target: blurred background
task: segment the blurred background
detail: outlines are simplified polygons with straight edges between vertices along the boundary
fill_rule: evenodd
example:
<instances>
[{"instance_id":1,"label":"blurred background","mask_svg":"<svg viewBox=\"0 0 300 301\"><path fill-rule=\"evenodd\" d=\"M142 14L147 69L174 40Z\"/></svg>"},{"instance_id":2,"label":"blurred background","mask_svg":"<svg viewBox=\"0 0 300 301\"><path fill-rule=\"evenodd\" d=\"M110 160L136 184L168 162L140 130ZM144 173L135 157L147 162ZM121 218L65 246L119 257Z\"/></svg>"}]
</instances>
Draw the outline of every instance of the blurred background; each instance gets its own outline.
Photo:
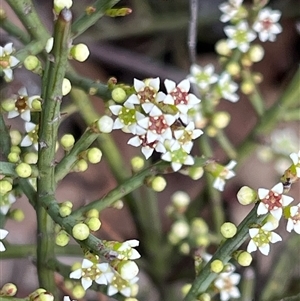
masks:
<instances>
[{"instance_id":1,"label":"blurred background","mask_svg":"<svg viewBox=\"0 0 300 301\"><path fill-rule=\"evenodd\" d=\"M74 43L82 42L87 44L92 54L85 63L74 63L74 67L82 75L105 82L112 76L127 84L132 84L134 78L160 77L162 81L167 78L178 82L185 78L189 72L190 62L187 42L190 17L189 0L128 0L118 2L117 7L130 7L133 13L121 18L104 17L83 35L76 39ZM262 73L264 80L259 87L268 107L277 99L299 66L300 50L299 26L300 22L300 4L298 0L270 1L269 6L281 10L283 14L280 22L283 28L275 43L264 43L265 56L262 62L255 64L255 71ZM237 204L236 194L241 186L247 185L255 189L260 187L269 188L276 184L280 176L280 163L276 158L285 155L281 149L271 162L262 162L259 151L249 155L247 160L237 167L237 176L228 182L222 195L227 219L239 223L250 209ZM77 207L103 196L118 185L104 159L100 164L91 167L84 173L72 173L62 181L57 192L58 201L72 200ZM202 66L212 62L217 72L221 71L214 46L217 41L225 37L223 30L224 24L219 21L220 13L218 5L224 1L210 0L199 0L199 10L197 40L197 63ZM110 208L101 213L102 228L96 235L101 238L124 241L133 238L144 239L138 233L132 217L125 204L122 210ZM255 114L246 97L241 95L240 101L234 104L223 100L218 107L231 113L231 122L225 130L235 147L241 143L257 122ZM18 284L20 297L37 288L37 280L33 259L34 254L29 254L26 259L14 259L1 262L0 283L12 281ZM186 191L196 203L197 197L205 188L203 180L194 181L183 175L177 173L166 176L168 184L165 190L157 195L159 200L160 216L165 234L169 230L171 222L164 211L170 201L170 196L177 190ZM8 222L6 228L13 234L8 237L10 243L35 243L35 212L27 203L26 198L21 198L13 206L24 209L26 216L22 223ZM1 83L1 100L15 92L25 84L30 94L39 93L40 78L22 69L15 71L15 81L8 85ZM166 285L176 292L183 283L193 279L193 266L192 259L186 257L173 267L166 280ZM254 264L256 283L256 296L260 294L266 275L271 271L272 265L284 244L271 247L271 256L266 258L256 254ZM287 124L279 124L273 135L262 137L261 146L276 145L277 136L290 136L299 149L299 123L291 122ZM77 140L87 127L79 113L74 113L64 120L59 134L72 133ZM113 136L130 170L130 158L140 154L140 150L127 145L128 135L119 131L114 131ZM145 273L141 273L141 301L159 301L159 294ZM42 19L51 33L53 21L52 0L34 1ZM75 19L94 1L75 1L72 9ZM300 279L300 257L290 259L294 263L295 275L287 285L292 286ZM210 211L206 205L201 208L195 207L194 215L206 218L209 225ZM228 159L219 147L215 144L214 159L222 163L227 163ZM105 106L102 100L95 97L92 102L99 113L105 113ZM1 46L12 39L19 50L23 46L10 37L5 32L1 32ZM1 4L11 19L18 22L4 0ZM175 274L187 264L189 268L180 280ZM15 120L10 119L6 124L16 128L23 127ZM295 199L299 198L299 186L295 185L291 192ZM99 300L110 300L103 296L91 295ZM141 202L147 202L140 192ZM70 263L75 262L72 258L64 261ZM67 104L70 100L66 98L63 102Z\"/></svg>"}]
</instances>

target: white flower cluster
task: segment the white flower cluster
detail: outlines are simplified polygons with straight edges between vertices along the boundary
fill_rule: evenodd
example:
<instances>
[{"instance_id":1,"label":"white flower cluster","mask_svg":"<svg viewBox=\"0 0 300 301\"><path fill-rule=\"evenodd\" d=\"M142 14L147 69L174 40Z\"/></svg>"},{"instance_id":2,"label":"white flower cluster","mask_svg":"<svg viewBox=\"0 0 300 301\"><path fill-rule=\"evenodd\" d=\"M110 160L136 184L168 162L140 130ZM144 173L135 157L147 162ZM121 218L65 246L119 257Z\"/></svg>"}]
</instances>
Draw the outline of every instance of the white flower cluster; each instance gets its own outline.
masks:
<instances>
[{"instance_id":1,"label":"white flower cluster","mask_svg":"<svg viewBox=\"0 0 300 301\"><path fill-rule=\"evenodd\" d=\"M259 39L263 42L276 40L276 35L282 32L282 28L280 24L277 23L281 16L281 12L277 10L273 10L267 7L260 9L257 13L254 8L252 13L248 13L247 8L243 4L243 0L230 0L221 4L219 8L223 14L220 17L221 22L226 22L230 21L233 25L225 26L224 31L228 38L227 45L231 50L237 48L244 53L248 51L250 46L249 44L256 38L258 34ZM255 18L249 22L245 19L249 16L255 15Z\"/></svg>"},{"instance_id":2,"label":"white flower cluster","mask_svg":"<svg viewBox=\"0 0 300 301\"><path fill-rule=\"evenodd\" d=\"M159 90L160 82L160 78L153 78L142 81L134 78L134 88L135 92L121 105L111 105L109 108L113 115L117 116L114 122L113 128L122 130L135 135L128 142L128 144L141 148L142 152L147 160L151 156L154 150L162 154L161 158L166 161L170 162L174 171L178 171L183 165L193 165L194 159L190 156L190 152L193 146L193 140L197 138L203 133L200 129L196 129L195 125L188 112L201 101L193 94L189 93L190 87L190 83L187 79L180 82L178 85L173 81L166 79L164 82L167 94Z\"/></svg>"},{"instance_id":3,"label":"white flower cluster","mask_svg":"<svg viewBox=\"0 0 300 301\"><path fill-rule=\"evenodd\" d=\"M140 243L136 240L129 240L122 243L110 241L104 242L107 247L111 248L113 257L115 258L108 263L104 262L99 263L99 259L95 256L89 259L85 258L82 262L81 267L72 272L69 277L72 279L81 279L81 283L84 290L87 290L94 282L101 285L107 285L107 295L111 296L119 293L126 297L133 297L137 291L137 282L139 278L137 276L139 269L137 265L133 260L140 258L140 253L133 247L137 247Z\"/></svg>"},{"instance_id":4,"label":"white flower cluster","mask_svg":"<svg viewBox=\"0 0 300 301\"><path fill-rule=\"evenodd\" d=\"M4 46L5 47L0 46L0 70L3 71L4 75L4 79L8 82L12 81L13 79L13 73L12 68L16 66L19 62L19 60L11 54L14 52L13 43L9 43Z\"/></svg>"}]
</instances>

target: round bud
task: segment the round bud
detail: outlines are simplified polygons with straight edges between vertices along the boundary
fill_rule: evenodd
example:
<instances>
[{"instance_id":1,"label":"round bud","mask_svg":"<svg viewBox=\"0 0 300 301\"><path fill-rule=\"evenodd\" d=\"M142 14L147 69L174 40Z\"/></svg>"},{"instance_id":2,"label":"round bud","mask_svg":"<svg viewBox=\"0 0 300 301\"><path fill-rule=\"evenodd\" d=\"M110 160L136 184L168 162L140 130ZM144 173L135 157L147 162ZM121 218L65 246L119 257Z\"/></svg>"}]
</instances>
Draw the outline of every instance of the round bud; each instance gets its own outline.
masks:
<instances>
[{"instance_id":1,"label":"round bud","mask_svg":"<svg viewBox=\"0 0 300 301\"><path fill-rule=\"evenodd\" d=\"M24 66L27 70L32 71L36 69L40 66L40 62L38 58L37 57L33 55L30 55L26 57L23 63Z\"/></svg>"},{"instance_id":2,"label":"round bud","mask_svg":"<svg viewBox=\"0 0 300 301\"><path fill-rule=\"evenodd\" d=\"M186 192L182 191L177 191L171 196L171 200L174 206L179 209L183 209L187 207L188 206L190 202L190 198L188 194Z\"/></svg>"},{"instance_id":3,"label":"round bud","mask_svg":"<svg viewBox=\"0 0 300 301\"><path fill-rule=\"evenodd\" d=\"M59 212L59 213L61 217L65 217L69 216L72 212L72 208L71 208L68 206L62 205L61 207L60 205Z\"/></svg>"},{"instance_id":4,"label":"round bud","mask_svg":"<svg viewBox=\"0 0 300 301\"><path fill-rule=\"evenodd\" d=\"M11 152L9 153L7 158L9 162L13 163L17 163L20 159L20 158L19 154L14 152Z\"/></svg>"},{"instance_id":5,"label":"round bud","mask_svg":"<svg viewBox=\"0 0 300 301\"><path fill-rule=\"evenodd\" d=\"M69 200L62 202L61 205L66 206L70 208L73 208L73 203L70 201Z\"/></svg>"},{"instance_id":6,"label":"round bud","mask_svg":"<svg viewBox=\"0 0 300 301\"><path fill-rule=\"evenodd\" d=\"M36 111L41 111L42 107L41 104L41 100L40 98L37 98L33 99L33 100L31 104L32 108Z\"/></svg>"},{"instance_id":7,"label":"round bud","mask_svg":"<svg viewBox=\"0 0 300 301\"><path fill-rule=\"evenodd\" d=\"M229 124L230 120L230 114L227 112L223 111L219 111L214 114L212 119L212 123L216 128L220 129L224 129Z\"/></svg>"},{"instance_id":8,"label":"round bud","mask_svg":"<svg viewBox=\"0 0 300 301\"><path fill-rule=\"evenodd\" d=\"M5 179L1 180L0 181L0 193L3 195L12 190L12 186L13 187L11 182Z\"/></svg>"},{"instance_id":9,"label":"round bud","mask_svg":"<svg viewBox=\"0 0 300 301\"><path fill-rule=\"evenodd\" d=\"M199 235L201 236L197 236L195 242L197 246L202 247L206 247L211 244L210 240L207 235Z\"/></svg>"},{"instance_id":10,"label":"round bud","mask_svg":"<svg viewBox=\"0 0 300 301\"><path fill-rule=\"evenodd\" d=\"M122 200L117 200L117 201L113 203L112 207L116 209L121 210L124 206L124 204Z\"/></svg>"},{"instance_id":11,"label":"round bud","mask_svg":"<svg viewBox=\"0 0 300 301\"><path fill-rule=\"evenodd\" d=\"M73 4L72 0L54 0L54 10L58 15L62 9L67 8L69 9L72 5Z\"/></svg>"},{"instance_id":12,"label":"round bud","mask_svg":"<svg viewBox=\"0 0 300 301\"><path fill-rule=\"evenodd\" d=\"M187 255L189 255L191 250L191 248L189 244L185 242L186 243L182 243L179 247L179 250L182 254Z\"/></svg>"},{"instance_id":13,"label":"round bud","mask_svg":"<svg viewBox=\"0 0 300 301\"><path fill-rule=\"evenodd\" d=\"M252 261L252 255L249 253L245 251L243 251L238 255L237 259L238 263L242 266L250 266L250 265Z\"/></svg>"},{"instance_id":14,"label":"round bud","mask_svg":"<svg viewBox=\"0 0 300 301\"><path fill-rule=\"evenodd\" d=\"M211 125L209 125L208 127L207 125L206 132L209 137L215 137L217 135L218 131L218 130L215 126Z\"/></svg>"},{"instance_id":15,"label":"round bud","mask_svg":"<svg viewBox=\"0 0 300 301\"><path fill-rule=\"evenodd\" d=\"M90 53L88 48L86 44L81 43L73 46L72 47L70 51L70 54L72 58L80 62L84 62L88 57Z\"/></svg>"},{"instance_id":16,"label":"round bud","mask_svg":"<svg viewBox=\"0 0 300 301\"><path fill-rule=\"evenodd\" d=\"M38 160L38 154L33 152L28 152L30 153L26 153L24 156L24 162L30 164L36 164Z\"/></svg>"},{"instance_id":17,"label":"round bud","mask_svg":"<svg viewBox=\"0 0 300 301\"><path fill-rule=\"evenodd\" d=\"M87 239L90 233L89 227L85 224L84 223L81 223L77 224L73 227L72 232L73 237L78 240L83 240Z\"/></svg>"},{"instance_id":18,"label":"round bud","mask_svg":"<svg viewBox=\"0 0 300 301\"><path fill-rule=\"evenodd\" d=\"M10 297L14 296L17 292L17 288L15 284L11 283L6 283L6 285L5 283L1 289L0 294L4 296L8 296Z\"/></svg>"},{"instance_id":19,"label":"round bud","mask_svg":"<svg viewBox=\"0 0 300 301\"><path fill-rule=\"evenodd\" d=\"M151 182L151 187L154 191L159 192L163 191L165 188L167 184L166 180L161 176L156 176Z\"/></svg>"},{"instance_id":20,"label":"round bud","mask_svg":"<svg viewBox=\"0 0 300 301\"><path fill-rule=\"evenodd\" d=\"M75 299L81 299L85 296L85 292L84 288L80 285L75 285L72 290L72 293Z\"/></svg>"},{"instance_id":21,"label":"round bud","mask_svg":"<svg viewBox=\"0 0 300 301\"><path fill-rule=\"evenodd\" d=\"M105 133L109 133L113 130L113 126L114 122L112 118L108 116L104 115L97 121L97 125L100 132Z\"/></svg>"},{"instance_id":22,"label":"round bud","mask_svg":"<svg viewBox=\"0 0 300 301\"><path fill-rule=\"evenodd\" d=\"M204 172L204 171L203 167L196 167L192 166L194 167L189 167L188 170L188 174L192 180L198 180L203 176Z\"/></svg>"},{"instance_id":23,"label":"round bud","mask_svg":"<svg viewBox=\"0 0 300 301\"><path fill-rule=\"evenodd\" d=\"M137 265L134 261L128 260L123 260L118 264L117 269L117 270L120 274L122 278L126 280L130 280L137 276L139 269Z\"/></svg>"},{"instance_id":24,"label":"round bud","mask_svg":"<svg viewBox=\"0 0 300 301\"><path fill-rule=\"evenodd\" d=\"M71 87L71 82L68 80L70 79L64 78L62 84L62 95L64 96L68 94L71 90L72 86Z\"/></svg>"},{"instance_id":25,"label":"round bud","mask_svg":"<svg viewBox=\"0 0 300 301\"><path fill-rule=\"evenodd\" d=\"M197 300L200 301L211 301L211 298L209 294L208 293L204 293L200 295Z\"/></svg>"},{"instance_id":26,"label":"round bud","mask_svg":"<svg viewBox=\"0 0 300 301\"><path fill-rule=\"evenodd\" d=\"M236 76L240 74L241 69L240 65L236 62L231 62L226 65L226 71L232 76Z\"/></svg>"},{"instance_id":27,"label":"round bud","mask_svg":"<svg viewBox=\"0 0 300 301\"><path fill-rule=\"evenodd\" d=\"M119 87L118 87L112 90L112 99L117 103L123 103L126 98L126 93L124 89Z\"/></svg>"},{"instance_id":28,"label":"round bud","mask_svg":"<svg viewBox=\"0 0 300 301\"><path fill-rule=\"evenodd\" d=\"M249 94L253 93L253 92L255 88L254 83L253 85L252 81L243 81L241 85L241 90L245 95L249 95Z\"/></svg>"},{"instance_id":29,"label":"round bud","mask_svg":"<svg viewBox=\"0 0 300 301\"><path fill-rule=\"evenodd\" d=\"M186 284L182 286L181 291L184 298L189 292L192 286L192 284Z\"/></svg>"},{"instance_id":30,"label":"round bud","mask_svg":"<svg viewBox=\"0 0 300 301\"><path fill-rule=\"evenodd\" d=\"M215 49L218 54L225 56L229 56L231 52L231 50L228 46L227 41L224 39L222 39L218 41L215 46Z\"/></svg>"},{"instance_id":31,"label":"round bud","mask_svg":"<svg viewBox=\"0 0 300 301\"><path fill-rule=\"evenodd\" d=\"M15 100L10 98L8 99L4 99L6 100L2 101L1 106L3 109L3 110L7 112L14 111L16 107L15 106Z\"/></svg>"},{"instance_id":32,"label":"round bud","mask_svg":"<svg viewBox=\"0 0 300 301\"><path fill-rule=\"evenodd\" d=\"M50 37L47 41L46 43L45 50L47 53L50 53L53 47L54 42L54 38L52 37Z\"/></svg>"},{"instance_id":33,"label":"round bud","mask_svg":"<svg viewBox=\"0 0 300 301\"><path fill-rule=\"evenodd\" d=\"M36 301L54 301L54 297L51 293L47 292L44 292L42 293L38 296L39 297L34 300Z\"/></svg>"},{"instance_id":34,"label":"round bud","mask_svg":"<svg viewBox=\"0 0 300 301\"><path fill-rule=\"evenodd\" d=\"M250 48L248 52L248 55L251 61L254 62L258 62L262 60L264 56L264 49L261 45L257 44L250 46Z\"/></svg>"},{"instance_id":35,"label":"round bud","mask_svg":"<svg viewBox=\"0 0 300 301\"><path fill-rule=\"evenodd\" d=\"M95 147L92 148L87 151L87 158L90 163L95 164L99 163L101 161L102 155L102 151L99 149Z\"/></svg>"},{"instance_id":36,"label":"round bud","mask_svg":"<svg viewBox=\"0 0 300 301\"><path fill-rule=\"evenodd\" d=\"M187 237L189 233L190 228L189 227L188 223L182 220L178 220L173 224L171 228L171 232L180 240L181 240Z\"/></svg>"},{"instance_id":37,"label":"round bud","mask_svg":"<svg viewBox=\"0 0 300 301\"><path fill-rule=\"evenodd\" d=\"M61 230L56 236L55 243L59 246L63 247L67 245L69 242L70 238L68 234L63 230Z\"/></svg>"},{"instance_id":38,"label":"round bud","mask_svg":"<svg viewBox=\"0 0 300 301\"><path fill-rule=\"evenodd\" d=\"M64 150L68 151L74 146L75 140L74 136L70 134L66 134L61 137L60 142Z\"/></svg>"},{"instance_id":39,"label":"round bud","mask_svg":"<svg viewBox=\"0 0 300 301\"><path fill-rule=\"evenodd\" d=\"M9 215L10 217L11 218L16 221L18 222L22 222L24 220L25 216L24 212L20 209L13 209L12 212L11 210Z\"/></svg>"},{"instance_id":40,"label":"round bud","mask_svg":"<svg viewBox=\"0 0 300 301\"><path fill-rule=\"evenodd\" d=\"M15 145L12 145L10 149L11 152L16 152L14 153L20 154L21 152L21 148Z\"/></svg>"},{"instance_id":41,"label":"round bud","mask_svg":"<svg viewBox=\"0 0 300 301\"><path fill-rule=\"evenodd\" d=\"M221 272L222 272L222 271L224 267L224 265L222 261L217 259L213 261L210 266L212 272L217 273L217 274Z\"/></svg>"},{"instance_id":42,"label":"round bud","mask_svg":"<svg viewBox=\"0 0 300 301\"><path fill-rule=\"evenodd\" d=\"M92 209L88 211L86 215L89 219L90 218L94 217L99 218L99 211L96 209Z\"/></svg>"},{"instance_id":43,"label":"round bud","mask_svg":"<svg viewBox=\"0 0 300 301\"><path fill-rule=\"evenodd\" d=\"M85 221L91 231L96 231L100 229L101 225L101 220L100 222L99 218L95 217L93 217L89 218L89 219Z\"/></svg>"},{"instance_id":44,"label":"round bud","mask_svg":"<svg viewBox=\"0 0 300 301\"><path fill-rule=\"evenodd\" d=\"M29 299L31 300L35 300L35 298L37 298L41 293L46 292L46 290L42 288L39 288L37 289L30 294L29 295Z\"/></svg>"},{"instance_id":45,"label":"round bud","mask_svg":"<svg viewBox=\"0 0 300 301\"><path fill-rule=\"evenodd\" d=\"M82 172L86 171L88 167L88 163L83 159L79 159L76 163L74 167L73 166L73 171L76 172Z\"/></svg>"},{"instance_id":46,"label":"round bud","mask_svg":"<svg viewBox=\"0 0 300 301\"><path fill-rule=\"evenodd\" d=\"M131 159L131 166L133 171L136 172L137 172L143 169L145 164L145 162L143 158L139 156L136 156Z\"/></svg>"},{"instance_id":47,"label":"round bud","mask_svg":"<svg viewBox=\"0 0 300 301\"><path fill-rule=\"evenodd\" d=\"M32 173L32 169L30 165L26 163L20 163L20 164L16 166L15 170L18 176L22 178L26 178L30 177L31 173Z\"/></svg>"},{"instance_id":48,"label":"round bud","mask_svg":"<svg viewBox=\"0 0 300 301\"><path fill-rule=\"evenodd\" d=\"M11 143L14 147L15 146L19 145L22 140L22 136L20 132L17 130L10 130L9 135L10 133Z\"/></svg>"},{"instance_id":49,"label":"round bud","mask_svg":"<svg viewBox=\"0 0 300 301\"><path fill-rule=\"evenodd\" d=\"M248 186L244 186L238 191L237 196L237 198L240 204L244 205L248 205L253 203L257 201L257 192L249 187Z\"/></svg>"},{"instance_id":50,"label":"round bud","mask_svg":"<svg viewBox=\"0 0 300 301\"><path fill-rule=\"evenodd\" d=\"M229 222L224 222L226 223L223 223L220 230L222 235L226 238L232 238L237 232L237 228L233 223Z\"/></svg>"}]
</instances>

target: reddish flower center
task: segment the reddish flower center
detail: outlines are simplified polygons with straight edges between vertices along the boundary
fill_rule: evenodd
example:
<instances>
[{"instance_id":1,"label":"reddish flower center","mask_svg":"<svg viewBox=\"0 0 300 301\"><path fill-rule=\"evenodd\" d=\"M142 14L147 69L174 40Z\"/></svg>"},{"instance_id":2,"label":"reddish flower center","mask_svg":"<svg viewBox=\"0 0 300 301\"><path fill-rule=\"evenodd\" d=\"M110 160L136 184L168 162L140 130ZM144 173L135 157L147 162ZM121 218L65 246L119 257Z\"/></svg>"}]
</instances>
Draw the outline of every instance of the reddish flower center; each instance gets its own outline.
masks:
<instances>
[{"instance_id":1,"label":"reddish flower center","mask_svg":"<svg viewBox=\"0 0 300 301\"><path fill-rule=\"evenodd\" d=\"M150 102L155 102L156 92L152 87L146 86L146 87L137 93L137 94L139 98L141 103Z\"/></svg>"},{"instance_id":2,"label":"reddish flower center","mask_svg":"<svg viewBox=\"0 0 300 301\"><path fill-rule=\"evenodd\" d=\"M170 94L173 98L175 103L174 103L175 105L182 104L187 104L188 102L188 92L182 91L180 88L176 87Z\"/></svg>"},{"instance_id":3,"label":"reddish flower center","mask_svg":"<svg viewBox=\"0 0 300 301\"><path fill-rule=\"evenodd\" d=\"M269 30L273 23L269 18L267 18L262 21L262 25L264 29L265 30Z\"/></svg>"},{"instance_id":4,"label":"reddish flower center","mask_svg":"<svg viewBox=\"0 0 300 301\"><path fill-rule=\"evenodd\" d=\"M163 115L159 115L161 116L151 116L149 119L149 127L147 128L153 132L158 134L162 134L168 127L168 125L166 123L165 119Z\"/></svg>"},{"instance_id":5,"label":"reddish flower center","mask_svg":"<svg viewBox=\"0 0 300 301\"><path fill-rule=\"evenodd\" d=\"M143 147L147 147L155 149L155 148L157 144L157 140L153 141L154 142L149 143L145 135L140 135L142 136L139 136L141 142L141 146Z\"/></svg>"},{"instance_id":6,"label":"reddish flower center","mask_svg":"<svg viewBox=\"0 0 300 301\"><path fill-rule=\"evenodd\" d=\"M266 205L267 205L268 209L271 210L282 207L282 202L281 204L282 196L279 194L275 193L272 191L268 192L270 193L261 201Z\"/></svg>"},{"instance_id":7,"label":"reddish flower center","mask_svg":"<svg viewBox=\"0 0 300 301\"><path fill-rule=\"evenodd\" d=\"M15 103L15 106L19 112L20 112L24 111L27 107L27 105L26 98L25 98L21 96L19 97L18 98Z\"/></svg>"}]
</instances>

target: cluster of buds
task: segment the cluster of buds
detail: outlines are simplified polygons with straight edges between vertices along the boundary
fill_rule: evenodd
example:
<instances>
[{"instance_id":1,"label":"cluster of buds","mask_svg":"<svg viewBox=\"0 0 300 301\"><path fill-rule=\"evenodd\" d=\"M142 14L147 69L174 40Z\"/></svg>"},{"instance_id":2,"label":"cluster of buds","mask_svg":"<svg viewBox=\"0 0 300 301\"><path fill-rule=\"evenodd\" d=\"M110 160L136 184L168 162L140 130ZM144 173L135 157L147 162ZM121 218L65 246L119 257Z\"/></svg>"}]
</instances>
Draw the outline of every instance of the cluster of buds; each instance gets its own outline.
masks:
<instances>
[{"instance_id":1,"label":"cluster of buds","mask_svg":"<svg viewBox=\"0 0 300 301\"><path fill-rule=\"evenodd\" d=\"M138 279L137 275L139 271L137 264L133 260L140 258L140 255L135 248L140 244L137 240L130 240L122 243L111 241L104 241L104 246L111 250L111 259L109 263L105 262L100 262L99 257L89 253L78 268L78 264L75 265L70 275L70 279L81 279L81 284L84 290L87 290L94 282L103 285L107 285L107 295L111 296L119 293L126 297L135 297L137 293L138 288L136 283Z\"/></svg>"}]
</instances>

